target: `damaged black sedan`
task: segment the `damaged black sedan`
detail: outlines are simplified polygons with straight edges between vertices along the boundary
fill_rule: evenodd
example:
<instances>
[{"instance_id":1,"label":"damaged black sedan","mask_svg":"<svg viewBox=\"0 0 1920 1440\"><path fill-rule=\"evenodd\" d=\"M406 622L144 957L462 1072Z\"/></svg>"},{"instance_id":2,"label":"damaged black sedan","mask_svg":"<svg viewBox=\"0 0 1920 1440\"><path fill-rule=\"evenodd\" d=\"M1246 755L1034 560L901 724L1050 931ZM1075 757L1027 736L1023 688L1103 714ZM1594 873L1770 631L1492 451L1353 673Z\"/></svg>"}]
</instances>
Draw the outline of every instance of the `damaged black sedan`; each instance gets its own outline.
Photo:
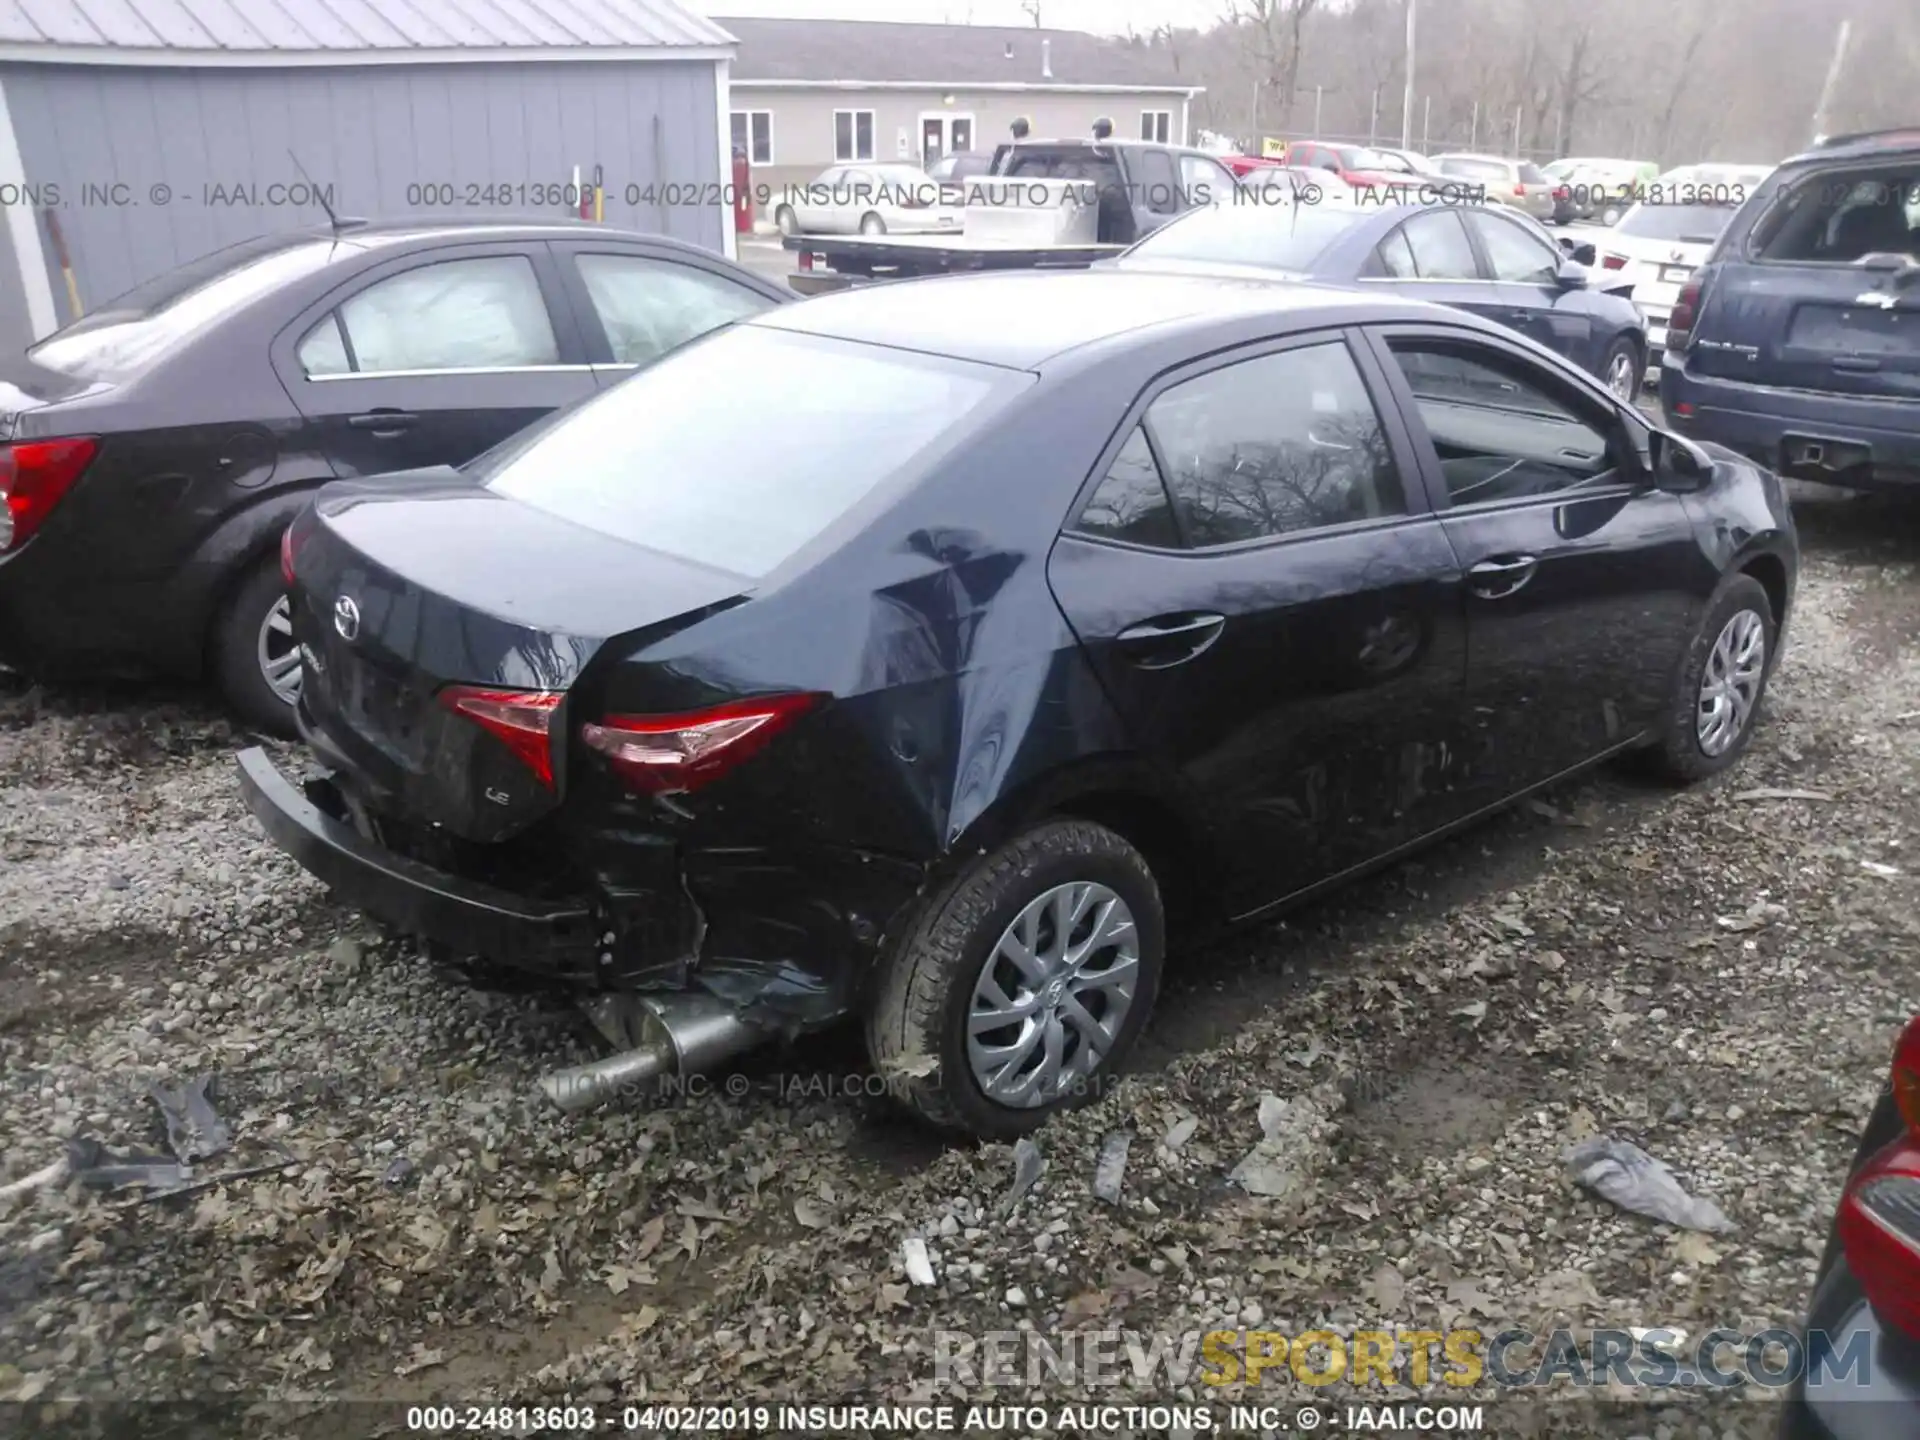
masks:
<instances>
[{"instance_id":1,"label":"damaged black sedan","mask_svg":"<svg viewBox=\"0 0 1920 1440\"><path fill-rule=\"evenodd\" d=\"M858 290L771 312L703 339L461 469L331 484L288 530L283 555L307 677L298 712L317 767L289 779L257 749L240 758L248 803L273 837L348 902L451 953L537 974L592 996L629 1048L601 1076L709 1063L758 1040L861 1017L878 1071L928 1121L960 1132L1009 1136L1098 1091L1146 1022L1174 934L1269 914L1609 755L1636 749L1681 781L1729 766L1747 746L1792 600L1797 548L1776 480L1747 461L1668 436L1570 364L1483 320L1421 302L1264 281L1085 271L984 275Z\"/></svg>"}]
</instances>

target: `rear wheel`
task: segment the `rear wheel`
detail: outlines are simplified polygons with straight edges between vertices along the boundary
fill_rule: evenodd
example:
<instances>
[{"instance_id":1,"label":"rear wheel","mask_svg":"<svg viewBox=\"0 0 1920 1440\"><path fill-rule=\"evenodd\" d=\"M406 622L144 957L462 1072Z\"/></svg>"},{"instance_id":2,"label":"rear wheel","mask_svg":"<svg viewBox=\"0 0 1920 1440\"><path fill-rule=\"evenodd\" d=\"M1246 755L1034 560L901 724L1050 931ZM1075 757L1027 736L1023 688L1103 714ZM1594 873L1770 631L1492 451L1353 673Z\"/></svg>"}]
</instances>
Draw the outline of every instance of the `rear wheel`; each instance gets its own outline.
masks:
<instances>
[{"instance_id":1,"label":"rear wheel","mask_svg":"<svg viewBox=\"0 0 1920 1440\"><path fill-rule=\"evenodd\" d=\"M1651 755L1658 770L1669 779L1686 784L1714 775L1734 764L1749 745L1774 657L1773 650L1777 629L1766 590L1751 576L1739 574L1723 583L1681 663L1660 738Z\"/></svg>"},{"instance_id":2,"label":"rear wheel","mask_svg":"<svg viewBox=\"0 0 1920 1440\"><path fill-rule=\"evenodd\" d=\"M1609 203L1600 210L1599 218L1601 225L1612 226L1618 223L1623 213L1622 207L1615 203Z\"/></svg>"},{"instance_id":3,"label":"rear wheel","mask_svg":"<svg viewBox=\"0 0 1920 1440\"><path fill-rule=\"evenodd\" d=\"M225 702L247 723L275 735L292 738L298 735L293 712L300 693L301 669L298 650L292 634L289 606L276 555L269 554L250 570L232 592L216 620L212 644L213 672Z\"/></svg>"},{"instance_id":4,"label":"rear wheel","mask_svg":"<svg viewBox=\"0 0 1920 1440\"><path fill-rule=\"evenodd\" d=\"M782 236L791 236L798 233L797 217L795 212L791 206L781 205L777 210L775 216L776 227Z\"/></svg>"},{"instance_id":5,"label":"rear wheel","mask_svg":"<svg viewBox=\"0 0 1920 1440\"><path fill-rule=\"evenodd\" d=\"M1602 362L1600 375L1607 388L1616 398L1629 405L1636 403L1643 383L1646 365L1643 353L1631 339L1623 336L1615 340L1609 347Z\"/></svg>"},{"instance_id":6,"label":"rear wheel","mask_svg":"<svg viewBox=\"0 0 1920 1440\"><path fill-rule=\"evenodd\" d=\"M859 228L861 234L871 236L884 234L886 230L886 223L877 213L869 212L862 218Z\"/></svg>"},{"instance_id":7,"label":"rear wheel","mask_svg":"<svg viewBox=\"0 0 1920 1440\"><path fill-rule=\"evenodd\" d=\"M976 861L931 903L882 963L866 1025L873 1063L909 1108L938 1128L989 1139L1011 1137L1036 1129L1050 1114L1093 1100L1132 1046L1154 1002L1164 955L1164 911L1155 879L1142 856L1116 833L1088 821L1064 820L1043 823Z\"/></svg>"}]
</instances>

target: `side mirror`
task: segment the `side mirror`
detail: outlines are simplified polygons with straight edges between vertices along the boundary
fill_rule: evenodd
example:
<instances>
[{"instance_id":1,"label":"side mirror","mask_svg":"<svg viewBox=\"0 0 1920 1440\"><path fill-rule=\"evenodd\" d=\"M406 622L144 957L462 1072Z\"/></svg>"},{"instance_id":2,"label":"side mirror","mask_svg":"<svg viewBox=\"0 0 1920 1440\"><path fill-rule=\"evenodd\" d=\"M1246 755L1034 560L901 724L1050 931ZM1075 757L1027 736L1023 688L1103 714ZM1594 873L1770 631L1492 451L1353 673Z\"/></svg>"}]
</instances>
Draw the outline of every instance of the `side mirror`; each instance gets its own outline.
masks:
<instances>
[{"instance_id":1,"label":"side mirror","mask_svg":"<svg viewBox=\"0 0 1920 1440\"><path fill-rule=\"evenodd\" d=\"M1560 288L1569 290L1583 288L1589 284L1588 271L1584 265L1570 257L1561 264L1556 274L1556 281Z\"/></svg>"},{"instance_id":2,"label":"side mirror","mask_svg":"<svg viewBox=\"0 0 1920 1440\"><path fill-rule=\"evenodd\" d=\"M1690 441L1670 431L1656 429L1650 437L1651 481L1655 488L1680 493L1696 491L1704 487L1712 477L1714 466L1711 456Z\"/></svg>"},{"instance_id":3,"label":"side mirror","mask_svg":"<svg viewBox=\"0 0 1920 1440\"><path fill-rule=\"evenodd\" d=\"M1567 257L1578 265L1590 268L1597 263L1597 249L1592 242L1578 242L1573 237L1562 235L1558 240Z\"/></svg>"}]
</instances>

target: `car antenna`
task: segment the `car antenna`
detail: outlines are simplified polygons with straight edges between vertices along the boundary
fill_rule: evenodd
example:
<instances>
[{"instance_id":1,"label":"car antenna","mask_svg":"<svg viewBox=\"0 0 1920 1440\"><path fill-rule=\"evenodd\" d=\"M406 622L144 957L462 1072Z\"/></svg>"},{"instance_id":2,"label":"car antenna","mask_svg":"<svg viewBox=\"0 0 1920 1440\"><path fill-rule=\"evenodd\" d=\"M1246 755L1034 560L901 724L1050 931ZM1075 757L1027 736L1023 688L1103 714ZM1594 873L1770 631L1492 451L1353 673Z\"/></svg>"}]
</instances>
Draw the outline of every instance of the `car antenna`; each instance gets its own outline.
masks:
<instances>
[{"instance_id":1,"label":"car antenna","mask_svg":"<svg viewBox=\"0 0 1920 1440\"><path fill-rule=\"evenodd\" d=\"M364 225L366 221L351 217L344 220L336 214L326 191L316 184L301 163L293 150L289 147L288 154L298 172L316 201L327 216L333 233L338 236L346 230Z\"/></svg>"}]
</instances>

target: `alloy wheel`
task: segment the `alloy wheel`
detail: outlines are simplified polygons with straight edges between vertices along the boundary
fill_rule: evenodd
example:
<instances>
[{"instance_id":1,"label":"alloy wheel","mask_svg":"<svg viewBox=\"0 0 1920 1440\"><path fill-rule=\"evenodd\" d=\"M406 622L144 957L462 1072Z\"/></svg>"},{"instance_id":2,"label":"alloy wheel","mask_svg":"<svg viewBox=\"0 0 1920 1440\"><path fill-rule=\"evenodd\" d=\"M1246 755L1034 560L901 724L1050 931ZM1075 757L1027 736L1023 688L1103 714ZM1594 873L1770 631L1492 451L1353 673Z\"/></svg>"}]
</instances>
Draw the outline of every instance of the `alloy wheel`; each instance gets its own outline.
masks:
<instances>
[{"instance_id":1,"label":"alloy wheel","mask_svg":"<svg viewBox=\"0 0 1920 1440\"><path fill-rule=\"evenodd\" d=\"M1027 904L1007 927L988 956L974 987L967 1018L967 1049L972 1075L987 1099L1010 1108L1039 1108L1063 1099L1092 1074L1116 1044L1134 1001L1140 974L1140 938L1133 913L1119 893L1100 883L1077 881L1053 887Z\"/></svg>"},{"instance_id":2,"label":"alloy wheel","mask_svg":"<svg viewBox=\"0 0 1920 1440\"><path fill-rule=\"evenodd\" d=\"M1609 363L1605 379L1606 386L1617 398L1626 403L1633 403L1637 397L1639 376L1636 372L1636 355L1630 350L1615 354Z\"/></svg>"},{"instance_id":3,"label":"alloy wheel","mask_svg":"<svg viewBox=\"0 0 1920 1440\"><path fill-rule=\"evenodd\" d=\"M1747 728L1756 706L1766 665L1766 635L1764 621L1754 611L1742 609L1727 621L1709 653L1702 677L1697 704L1696 735L1701 751L1709 757L1717 757L1727 752Z\"/></svg>"},{"instance_id":4,"label":"alloy wheel","mask_svg":"<svg viewBox=\"0 0 1920 1440\"><path fill-rule=\"evenodd\" d=\"M283 594L268 611L260 626L257 645L257 658L264 679L276 697L289 706L296 705L300 697L303 673L299 649L292 632L290 602Z\"/></svg>"}]
</instances>

